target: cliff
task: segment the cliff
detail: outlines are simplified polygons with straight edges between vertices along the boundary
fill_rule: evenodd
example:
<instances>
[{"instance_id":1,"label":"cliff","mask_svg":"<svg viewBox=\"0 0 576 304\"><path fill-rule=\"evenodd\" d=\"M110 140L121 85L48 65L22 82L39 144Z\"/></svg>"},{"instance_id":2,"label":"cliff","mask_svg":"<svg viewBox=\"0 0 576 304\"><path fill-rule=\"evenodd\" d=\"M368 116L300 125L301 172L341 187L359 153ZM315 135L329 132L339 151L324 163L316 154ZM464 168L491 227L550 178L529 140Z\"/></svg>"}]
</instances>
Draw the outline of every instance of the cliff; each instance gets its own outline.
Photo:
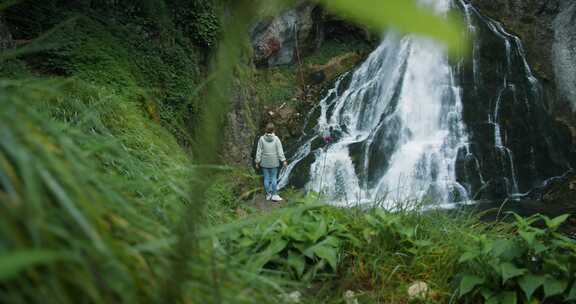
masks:
<instances>
[{"instance_id":1,"label":"cliff","mask_svg":"<svg viewBox=\"0 0 576 304\"><path fill-rule=\"evenodd\" d=\"M576 124L574 113L576 113L576 2L569 0L471 0L470 2L480 9L483 13L503 23L506 28L520 37L527 51L528 61L544 84L546 92L547 105L550 111L556 115L559 119L572 126L573 135L576 136L573 128Z\"/></svg>"},{"instance_id":2,"label":"cliff","mask_svg":"<svg viewBox=\"0 0 576 304\"><path fill-rule=\"evenodd\" d=\"M251 26L250 37L251 61L240 68L242 76L236 79L231 100L231 111L227 114L224 135L223 161L229 165L250 166L254 152L253 146L263 127L268 121L277 125L277 131L288 151L300 136L306 115L320 98L325 89L336 77L353 68L364 59L373 46L373 37L362 27L344 20L328 13L319 4L309 1L299 1L295 4L271 16L262 16Z\"/></svg>"}]
</instances>

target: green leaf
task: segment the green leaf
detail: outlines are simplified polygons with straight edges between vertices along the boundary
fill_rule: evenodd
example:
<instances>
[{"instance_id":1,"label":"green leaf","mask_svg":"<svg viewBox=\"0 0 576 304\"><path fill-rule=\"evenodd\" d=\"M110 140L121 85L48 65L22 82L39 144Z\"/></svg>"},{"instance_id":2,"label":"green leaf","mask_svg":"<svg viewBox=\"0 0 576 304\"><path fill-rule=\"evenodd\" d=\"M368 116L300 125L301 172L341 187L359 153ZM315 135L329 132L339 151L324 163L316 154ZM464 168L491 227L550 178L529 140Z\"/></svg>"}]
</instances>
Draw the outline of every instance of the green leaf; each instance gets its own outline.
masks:
<instances>
[{"instance_id":1,"label":"green leaf","mask_svg":"<svg viewBox=\"0 0 576 304\"><path fill-rule=\"evenodd\" d=\"M287 262L289 266L293 268L297 274L298 278L302 277L306 265L305 258L303 255L293 250L290 250L288 256Z\"/></svg>"},{"instance_id":2,"label":"green leaf","mask_svg":"<svg viewBox=\"0 0 576 304\"><path fill-rule=\"evenodd\" d=\"M502 282L505 283L511 278L513 278L522 275L526 272L526 269L522 269L515 266L514 264L506 262L507 263L502 263L501 266Z\"/></svg>"},{"instance_id":3,"label":"green leaf","mask_svg":"<svg viewBox=\"0 0 576 304\"><path fill-rule=\"evenodd\" d=\"M337 248L336 248L329 246L317 246L319 247L315 247L314 252L317 256L325 260L326 260L333 270L337 270L337 255L338 251Z\"/></svg>"},{"instance_id":4,"label":"green leaf","mask_svg":"<svg viewBox=\"0 0 576 304\"><path fill-rule=\"evenodd\" d=\"M535 240L536 234L535 232L523 230L519 230L519 232L518 232L522 239L530 246L532 246L533 245Z\"/></svg>"},{"instance_id":5,"label":"green leaf","mask_svg":"<svg viewBox=\"0 0 576 304\"><path fill-rule=\"evenodd\" d=\"M460 297L468 293L472 290L478 285L482 284L485 282L485 278L474 275L471 275L467 274L469 275L464 275L460 283Z\"/></svg>"},{"instance_id":6,"label":"green leaf","mask_svg":"<svg viewBox=\"0 0 576 304\"><path fill-rule=\"evenodd\" d=\"M241 247L249 247L255 243L253 240L247 237L243 237L238 241L238 245Z\"/></svg>"},{"instance_id":7,"label":"green leaf","mask_svg":"<svg viewBox=\"0 0 576 304\"><path fill-rule=\"evenodd\" d=\"M494 297L494 290L493 292L490 288L484 287L483 286L480 290L480 292L485 301L490 299L490 298Z\"/></svg>"},{"instance_id":8,"label":"green leaf","mask_svg":"<svg viewBox=\"0 0 576 304\"><path fill-rule=\"evenodd\" d=\"M355 247L360 247L361 245L361 241L354 236L350 234L348 234L344 236L343 237L347 238L350 244Z\"/></svg>"},{"instance_id":9,"label":"green leaf","mask_svg":"<svg viewBox=\"0 0 576 304\"><path fill-rule=\"evenodd\" d=\"M512 213L516 221L516 225L519 227L524 227L528 226L528 224L526 220L521 216L513 212Z\"/></svg>"},{"instance_id":10,"label":"green leaf","mask_svg":"<svg viewBox=\"0 0 576 304\"><path fill-rule=\"evenodd\" d=\"M523 255L524 251L525 251L516 241L512 240L504 240L500 239L492 242L492 248L491 253L492 255L501 259L505 261L511 261L520 256Z\"/></svg>"},{"instance_id":11,"label":"green leaf","mask_svg":"<svg viewBox=\"0 0 576 304\"><path fill-rule=\"evenodd\" d=\"M461 256L458 262L461 263L463 263L472 260L476 258L480 255L480 252L476 251L467 251Z\"/></svg>"},{"instance_id":12,"label":"green leaf","mask_svg":"<svg viewBox=\"0 0 576 304\"><path fill-rule=\"evenodd\" d=\"M380 221L376 219L376 218L369 214L368 214L364 216L366 217L365 218L368 223L374 227L379 227L380 225Z\"/></svg>"},{"instance_id":13,"label":"green leaf","mask_svg":"<svg viewBox=\"0 0 576 304\"><path fill-rule=\"evenodd\" d=\"M300 227L297 227L289 226L286 231L286 236L291 239L297 241L304 241L307 239L306 238L303 231Z\"/></svg>"},{"instance_id":14,"label":"green leaf","mask_svg":"<svg viewBox=\"0 0 576 304\"><path fill-rule=\"evenodd\" d=\"M496 257L500 257L503 253L507 252L511 246L512 241L504 239L494 240L492 247L492 255Z\"/></svg>"},{"instance_id":15,"label":"green leaf","mask_svg":"<svg viewBox=\"0 0 576 304\"><path fill-rule=\"evenodd\" d=\"M301 280L302 281L306 282L312 280L316 274L318 270L319 270L325 267L327 261L323 260L318 261L318 262L308 269L304 275Z\"/></svg>"},{"instance_id":16,"label":"green leaf","mask_svg":"<svg viewBox=\"0 0 576 304\"><path fill-rule=\"evenodd\" d=\"M565 300L568 301L572 301L576 300L576 282L574 282L574 283L570 289L570 291L568 295Z\"/></svg>"},{"instance_id":17,"label":"green leaf","mask_svg":"<svg viewBox=\"0 0 576 304\"><path fill-rule=\"evenodd\" d=\"M484 304L516 304L517 302L517 296L515 292L498 292L500 293L494 295L486 300Z\"/></svg>"},{"instance_id":18,"label":"green leaf","mask_svg":"<svg viewBox=\"0 0 576 304\"><path fill-rule=\"evenodd\" d=\"M255 255L255 256L249 266L253 271L258 271L274 258L275 255L280 252L285 248L288 243L285 239L277 239L272 242L267 246L265 250Z\"/></svg>"},{"instance_id":19,"label":"green leaf","mask_svg":"<svg viewBox=\"0 0 576 304\"><path fill-rule=\"evenodd\" d=\"M304 255L310 258L314 258L316 256L327 261L334 271L337 267L337 258L338 252L340 245L340 241L337 237L328 236L322 241L308 248L304 251Z\"/></svg>"},{"instance_id":20,"label":"green leaf","mask_svg":"<svg viewBox=\"0 0 576 304\"><path fill-rule=\"evenodd\" d=\"M412 0L389 0L385 1L377 0L323 0L322 2L331 10L374 29L381 31L386 28L391 26L400 31L406 33L414 33L426 35L436 39L444 43L453 51L457 51L461 46L463 38L463 32L459 29L463 28L461 21L456 19L452 16L446 18L436 15L429 10L423 8Z\"/></svg>"},{"instance_id":21,"label":"green leaf","mask_svg":"<svg viewBox=\"0 0 576 304\"><path fill-rule=\"evenodd\" d=\"M541 243L534 243L536 244L532 245L532 248L535 254L540 254L548 249L548 247Z\"/></svg>"},{"instance_id":22,"label":"green leaf","mask_svg":"<svg viewBox=\"0 0 576 304\"><path fill-rule=\"evenodd\" d=\"M545 220L547 227L553 230L555 230L563 223L567 220L570 215L569 214L565 214L552 219L550 219L546 218Z\"/></svg>"},{"instance_id":23,"label":"green leaf","mask_svg":"<svg viewBox=\"0 0 576 304\"><path fill-rule=\"evenodd\" d=\"M563 293L566 289L568 284L566 281L557 279L551 276L547 275L544 284L544 290L545 296L546 298L557 295Z\"/></svg>"},{"instance_id":24,"label":"green leaf","mask_svg":"<svg viewBox=\"0 0 576 304\"><path fill-rule=\"evenodd\" d=\"M311 239L313 242L317 242L320 238L326 235L328 230L327 227L326 223L324 219L321 219L319 223L316 226L316 228L311 235Z\"/></svg>"},{"instance_id":25,"label":"green leaf","mask_svg":"<svg viewBox=\"0 0 576 304\"><path fill-rule=\"evenodd\" d=\"M500 302L500 298L496 295L493 296L486 300L484 304L499 304Z\"/></svg>"},{"instance_id":26,"label":"green leaf","mask_svg":"<svg viewBox=\"0 0 576 304\"><path fill-rule=\"evenodd\" d=\"M397 229L401 236L402 236L406 239L410 239L414 238L415 234L415 230L414 227L405 226L401 226Z\"/></svg>"},{"instance_id":27,"label":"green leaf","mask_svg":"<svg viewBox=\"0 0 576 304\"><path fill-rule=\"evenodd\" d=\"M297 249L303 254L306 252L307 248L308 248L312 245L308 242L294 242L293 241L292 246Z\"/></svg>"},{"instance_id":28,"label":"green leaf","mask_svg":"<svg viewBox=\"0 0 576 304\"><path fill-rule=\"evenodd\" d=\"M529 273L524 275L518 280L518 283L526 296L527 299L530 300L533 294L538 288L544 284L545 278L544 276L540 275L536 275Z\"/></svg>"},{"instance_id":29,"label":"green leaf","mask_svg":"<svg viewBox=\"0 0 576 304\"><path fill-rule=\"evenodd\" d=\"M433 245L432 241L423 239L421 240L417 240L413 242L415 246L420 247L428 247Z\"/></svg>"},{"instance_id":30,"label":"green leaf","mask_svg":"<svg viewBox=\"0 0 576 304\"><path fill-rule=\"evenodd\" d=\"M516 304L517 302L517 297L516 292L503 292L499 294L500 303L505 304Z\"/></svg>"},{"instance_id":31,"label":"green leaf","mask_svg":"<svg viewBox=\"0 0 576 304\"><path fill-rule=\"evenodd\" d=\"M365 240L369 242L372 238L373 236L377 235L377 233L374 229L370 228L365 228L364 230L363 228L362 234Z\"/></svg>"},{"instance_id":32,"label":"green leaf","mask_svg":"<svg viewBox=\"0 0 576 304\"><path fill-rule=\"evenodd\" d=\"M20 250L0 255L0 280L5 280L13 278L26 269L34 266L51 263L55 261L63 258L62 254L53 251L45 250Z\"/></svg>"}]
</instances>

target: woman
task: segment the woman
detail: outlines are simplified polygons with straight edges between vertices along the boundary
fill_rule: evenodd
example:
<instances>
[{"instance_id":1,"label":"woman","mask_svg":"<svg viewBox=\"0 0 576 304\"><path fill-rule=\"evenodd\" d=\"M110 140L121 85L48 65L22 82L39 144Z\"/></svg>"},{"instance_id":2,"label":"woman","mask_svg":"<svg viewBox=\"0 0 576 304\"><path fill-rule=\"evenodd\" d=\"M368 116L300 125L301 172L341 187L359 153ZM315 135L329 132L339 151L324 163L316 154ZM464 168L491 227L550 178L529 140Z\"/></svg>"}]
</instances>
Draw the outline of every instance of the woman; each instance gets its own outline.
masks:
<instances>
[{"instance_id":1,"label":"woman","mask_svg":"<svg viewBox=\"0 0 576 304\"><path fill-rule=\"evenodd\" d=\"M266 192L266 199L274 201L282 201L282 198L277 193L277 182L278 168L282 161L283 166L287 166L287 162L284 153L281 141L274 133L275 129L274 125L269 122L266 126L265 134L260 137L258 143L255 162L256 162L256 168L262 168L264 179L264 188Z\"/></svg>"}]
</instances>

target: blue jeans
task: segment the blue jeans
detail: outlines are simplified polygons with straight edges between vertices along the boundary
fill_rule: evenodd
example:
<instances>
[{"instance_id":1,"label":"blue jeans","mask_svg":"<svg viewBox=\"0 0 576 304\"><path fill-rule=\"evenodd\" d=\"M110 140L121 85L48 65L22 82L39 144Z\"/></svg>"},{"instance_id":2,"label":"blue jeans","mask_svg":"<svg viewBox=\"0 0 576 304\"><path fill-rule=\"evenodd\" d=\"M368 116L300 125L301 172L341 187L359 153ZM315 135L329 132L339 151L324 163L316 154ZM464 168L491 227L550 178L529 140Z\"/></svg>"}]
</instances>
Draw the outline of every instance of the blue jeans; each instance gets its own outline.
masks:
<instances>
[{"instance_id":1,"label":"blue jeans","mask_svg":"<svg viewBox=\"0 0 576 304\"><path fill-rule=\"evenodd\" d=\"M266 168L262 167L262 169L264 180L264 188L267 194L269 194L273 195L277 194L277 179L278 169L277 167L273 168Z\"/></svg>"}]
</instances>

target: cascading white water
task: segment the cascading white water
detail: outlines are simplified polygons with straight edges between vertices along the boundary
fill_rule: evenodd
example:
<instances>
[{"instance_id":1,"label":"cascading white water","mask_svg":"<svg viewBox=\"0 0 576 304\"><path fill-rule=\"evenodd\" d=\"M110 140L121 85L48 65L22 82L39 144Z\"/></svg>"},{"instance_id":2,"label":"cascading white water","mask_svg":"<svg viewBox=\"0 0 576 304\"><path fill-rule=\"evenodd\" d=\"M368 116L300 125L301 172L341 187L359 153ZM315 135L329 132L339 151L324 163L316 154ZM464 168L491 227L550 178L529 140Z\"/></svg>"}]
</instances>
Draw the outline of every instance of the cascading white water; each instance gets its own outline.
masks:
<instances>
[{"instance_id":1,"label":"cascading white water","mask_svg":"<svg viewBox=\"0 0 576 304\"><path fill-rule=\"evenodd\" d=\"M315 159L310 168L310 180L306 186L307 190L319 192L342 204L382 201L392 208L395 201L401 200L429 198L442 202L453 201L455 196L464 200L467 191L455 181L454 166L458 148L468 143L461 114L462 109L460 89L456 83L443 46L429 39L412 35L401 36L394 32L388 32L380 45L352 75L347 89L338 95L339 82L320 103L320 116L315 130L317 134L300 147L292 164L281 174L280 187L285 185L294 166L310 152L311 143L321 136L339 134L335 141L315 151ZM439 14L447 13L451 0L436 0L425 3Z\"/></svg>"},{"instance_id":2,"label":"cascading white water","mask_svg":"<svg viewBox=\"0 0 576 304\"><path fill-rule=\"evenodd\" d=\"M478 199L518 198L548 179L572 167L565 157L568 152L557 148L560 139L554 130L552 120L545 112L541 85L530 69L520 40L504 30L501 24L479 13L467 0L421 0L422 5L428 5L440 15L446 13L452 3L462 12L473 40L471 62L462 61L451 65L448 61L443 47L431 40L413 35L402 36L392 31L386 34L378 48L353 72L342 76L315 109L309 114L303 136L295 153L291 152L291 164L281 174L280 186L293 185L328 196L331 202L347 205L366 202L377 203L385 207L395 207L398 201L414 200L444 203ZM336 140L323 143L322 138L329 135Z\"/></svg>"}]
</instances>

